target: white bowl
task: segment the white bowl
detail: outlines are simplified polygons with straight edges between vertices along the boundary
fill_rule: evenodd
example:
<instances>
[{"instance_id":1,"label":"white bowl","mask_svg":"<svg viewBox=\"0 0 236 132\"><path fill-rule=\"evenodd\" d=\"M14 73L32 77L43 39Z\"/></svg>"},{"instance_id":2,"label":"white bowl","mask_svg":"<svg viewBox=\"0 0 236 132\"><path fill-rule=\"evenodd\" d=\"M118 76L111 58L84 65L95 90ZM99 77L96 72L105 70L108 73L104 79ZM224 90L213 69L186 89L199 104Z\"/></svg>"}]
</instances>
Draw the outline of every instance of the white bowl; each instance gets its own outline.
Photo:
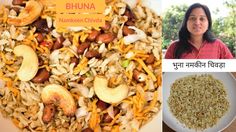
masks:
<instances>
[{"instance_id":1,"label":"white bowl","mask_svg":"<svg viewBox=\"0 0 236 132\"><path fill-rule=\"evenodd\" d=\"M210 74L214 77L219 80L221 80L225 87L227 94L228 99L230 104L230 107L228 111L217 123L217 124L210 128L205 129L203 132L213 132L222 131L226 128L232 123L235 118L236 114L236 104L235 102L236 98L235 93L236 95L236 81L234 77L233 77L231 73L226 73L220 72L222 73L207 73ZM170 95L171 84L173 84L176 79L186 76L196 74L204 74L202 73L175 73L167 72L169 73L164 73L163 78L163 119L166 124L171 128L176 131L183 132L196 132L196 130L187 128L186 126L178 121L171 112L170 110L167 102L168 98Z\"/></svg>"}]
</instances>

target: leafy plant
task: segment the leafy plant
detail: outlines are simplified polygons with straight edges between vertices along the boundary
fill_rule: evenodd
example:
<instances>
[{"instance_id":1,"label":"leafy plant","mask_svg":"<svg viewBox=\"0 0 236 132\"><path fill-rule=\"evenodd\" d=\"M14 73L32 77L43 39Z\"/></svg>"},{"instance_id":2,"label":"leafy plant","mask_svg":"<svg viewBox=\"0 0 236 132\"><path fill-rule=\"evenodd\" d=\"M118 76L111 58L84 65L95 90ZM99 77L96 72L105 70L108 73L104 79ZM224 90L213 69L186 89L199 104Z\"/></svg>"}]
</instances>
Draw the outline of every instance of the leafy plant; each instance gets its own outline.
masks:
<instances>
[{"instance_id":1,"label":"leafy plant","mask_svg":"<svg viewBox=\"0 0 236 132\"><path fill-rule=\"evenodd\" d=\"M178 39L178 30L180 29L183 18L186 11L188 7L187 5L181 5L179 6L171 6L170 9L166 10L168 11L164 13L163 22L163 43L162 47L163 49L167 48L171 41Z\"/></svg>"},{"instance_id":2,"label":"leafy plant","mask_svg":"<svg viewBox=\"0 0 236 132\"><path fill-rule=\"evenodd\" d=\"M217 37L221 39L229 48L234 55L236 54L236 20L236 0L233 0L229 1L229 0L224 3L224 5L229 9L229 13L227 17L221 17L214 20L213 25L213 31Z\"/></svg>"}]
</instances>

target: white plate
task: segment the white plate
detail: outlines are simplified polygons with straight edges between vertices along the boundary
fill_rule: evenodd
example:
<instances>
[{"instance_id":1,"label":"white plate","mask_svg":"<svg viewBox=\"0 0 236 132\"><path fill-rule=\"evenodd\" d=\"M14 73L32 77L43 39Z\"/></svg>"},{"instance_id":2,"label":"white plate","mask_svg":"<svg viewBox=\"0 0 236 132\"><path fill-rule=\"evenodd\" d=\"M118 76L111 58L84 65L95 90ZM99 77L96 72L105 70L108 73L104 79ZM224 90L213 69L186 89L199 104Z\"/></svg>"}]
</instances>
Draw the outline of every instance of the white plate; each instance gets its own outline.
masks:
<instances>
[{"instance_id":1,"label":"white plate","mask_svg":"<svg viewBox=\"0 0 236 132\"><path fill-rule=\"evenodd\" d=\"M210 128L204 130L204 132L214 132L221 131L226 128L232 123L235 118L236 112L236 104L235 102L236 98L235 93L236 95L236 81L234 77L229 73L225 73L221 72L222 73L207 73L213 75L216 79L221 80L225 87L230 105L229 111L219 120L217 124ZM190 129L188 128L178 121L170 111L167 101L170 94L171 83L172 85L176 79L186 76L196 74L205 74L203 73L173 73L169 72L163 74L163 119L166 124L174 130L176 131L183 132L196 132L196 130Z\"/></svg>"}]
</instances>

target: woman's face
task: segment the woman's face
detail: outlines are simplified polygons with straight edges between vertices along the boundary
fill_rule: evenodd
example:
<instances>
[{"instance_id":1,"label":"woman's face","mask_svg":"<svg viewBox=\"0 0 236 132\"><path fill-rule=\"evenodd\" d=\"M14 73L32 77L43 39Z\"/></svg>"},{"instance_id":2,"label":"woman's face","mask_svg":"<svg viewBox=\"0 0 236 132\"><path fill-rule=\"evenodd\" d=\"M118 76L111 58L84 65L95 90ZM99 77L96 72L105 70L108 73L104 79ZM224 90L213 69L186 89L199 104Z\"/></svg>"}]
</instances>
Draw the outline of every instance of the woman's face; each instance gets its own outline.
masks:
<instances>
[{"instance_id":1,"label":"woman's face","mask_svg":"<svg viewBox=\"0 0 236 132\"><path fill-rule=\"evenodd\" d=\"M192 37L197 36L203 36L203 35L206 31L208 28L208 20L206 15L203 9L201 8L197 8L193 9L187 21L187 28L189 32L190 32Z\"/></svg>"}]
</instances>

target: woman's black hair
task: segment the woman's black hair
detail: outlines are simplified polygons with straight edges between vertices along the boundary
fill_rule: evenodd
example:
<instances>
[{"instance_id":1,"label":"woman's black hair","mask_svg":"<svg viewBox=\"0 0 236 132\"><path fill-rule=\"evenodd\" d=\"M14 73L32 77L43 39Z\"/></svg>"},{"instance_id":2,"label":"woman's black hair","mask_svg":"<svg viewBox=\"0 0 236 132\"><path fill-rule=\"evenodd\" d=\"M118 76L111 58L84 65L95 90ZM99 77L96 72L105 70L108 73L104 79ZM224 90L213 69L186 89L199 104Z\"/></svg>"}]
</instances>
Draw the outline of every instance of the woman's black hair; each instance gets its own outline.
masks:
<instances>
[{"instance_id":1,"label":"woman's black hair","mask_svg":"<svg viewBox=\"0 0 236 132\"><path fill-rule=\"evenodd\" d=\"M202 8L204 11L208 20L208 27L207 31L203 34L203 40L206 40L208 42L214 42L215 40L215 38L212 32L211 31L212 25L212 21L210 12L208 7L199 3L194 3L196 4L191 5L188 9L185 14L184 21L183 19L182 25L179 31L179 41L177 42L174 54L174 58L178 59L181 58L181 55L186 52L190 52L192 51L192 47L191 45L188 41L190 38L190 33L187 29L187 22L191 13L193 9L198 8Z\"/></svg>"}]
</instances>

